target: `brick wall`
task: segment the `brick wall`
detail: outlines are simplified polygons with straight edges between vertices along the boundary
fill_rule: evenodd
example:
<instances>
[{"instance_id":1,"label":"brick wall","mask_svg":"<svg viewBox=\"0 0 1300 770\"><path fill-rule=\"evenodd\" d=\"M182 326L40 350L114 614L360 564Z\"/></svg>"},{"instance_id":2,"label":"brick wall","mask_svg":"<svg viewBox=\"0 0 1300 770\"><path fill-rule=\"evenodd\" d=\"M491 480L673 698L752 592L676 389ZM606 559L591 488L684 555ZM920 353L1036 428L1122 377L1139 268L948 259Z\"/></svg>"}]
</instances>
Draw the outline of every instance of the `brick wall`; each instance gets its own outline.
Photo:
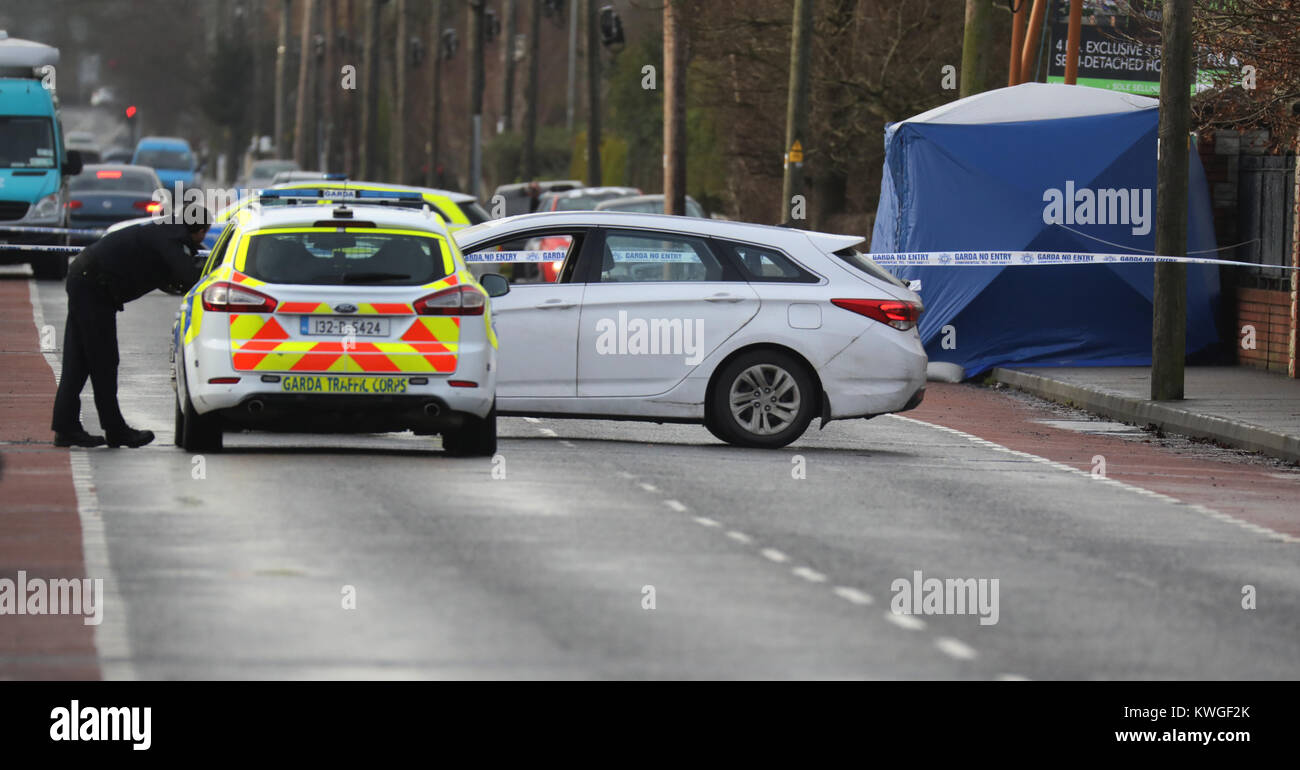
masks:
<instances>
[{"instance_id":1,"label":"brick wall","mask_svg":"<svg viewBox=\"0 0 1300 770\"><path fill-rule=\"evenodd\" d=\"M1290 293L1286 291L1248 288L1236 288L1236 294L1238 338L1236 348L1237 360L1239 364L1286 374L1288 365L1289 327L1290 321ZM1247 326L1255 330L1254 349L1244 348L1243 343L1248 339Z\"/></svg>"}]
</instances>

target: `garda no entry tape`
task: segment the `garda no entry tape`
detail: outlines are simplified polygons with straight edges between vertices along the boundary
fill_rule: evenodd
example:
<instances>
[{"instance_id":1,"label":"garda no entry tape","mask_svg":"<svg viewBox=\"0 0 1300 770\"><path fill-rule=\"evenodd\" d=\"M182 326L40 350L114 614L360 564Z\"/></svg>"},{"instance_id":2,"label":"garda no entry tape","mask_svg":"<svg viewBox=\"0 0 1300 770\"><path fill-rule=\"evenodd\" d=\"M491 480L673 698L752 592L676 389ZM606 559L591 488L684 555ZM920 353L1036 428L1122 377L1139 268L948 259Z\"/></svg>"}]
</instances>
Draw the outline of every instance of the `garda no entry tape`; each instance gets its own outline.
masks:
<instances>
[{"instance_id":1,"label":"garda no entry tape","mask_svg":"<svg viewBox=\"0 0 1300 770\"><path fill-rule=\"evenodd\" d=\"M882 267L920 266L977 267L1037 266L1101 264L1181 263L1278 269L1298 269L1288 265L1263 265L1255 263L1205 258L1145 255L1023 251L938 251L932 252L874 253L865 255Z\"/></svg>"}]
</instances>

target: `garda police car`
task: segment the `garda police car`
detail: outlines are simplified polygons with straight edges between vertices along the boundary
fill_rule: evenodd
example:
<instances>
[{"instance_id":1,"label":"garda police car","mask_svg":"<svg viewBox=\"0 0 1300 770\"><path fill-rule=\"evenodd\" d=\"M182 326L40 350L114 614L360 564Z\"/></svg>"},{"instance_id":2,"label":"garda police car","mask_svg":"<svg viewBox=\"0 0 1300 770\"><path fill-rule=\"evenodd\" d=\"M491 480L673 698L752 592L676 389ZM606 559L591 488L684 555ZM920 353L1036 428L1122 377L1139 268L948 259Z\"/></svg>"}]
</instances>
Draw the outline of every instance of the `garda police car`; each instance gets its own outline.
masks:
<instances>
[{"instance_id":1,"label":"garda police car","mask_svg":"<svg viewBox=\"0 0 1300 770\"><path fill-rule=\"evenodd\" d=\"M350 205L250 206L236 214L217 239L197 284L183 298L173 338L172 371L176 392L176 445L187 451L218 451L226 431L253 430L308 432L412 432L442 435L444 449L454 455L493 455L496 445L495 381L497 344L485 285L502 294L509 290L504 281L474 279L439 216L375 199Z\"/></svg>"}]
</instances>

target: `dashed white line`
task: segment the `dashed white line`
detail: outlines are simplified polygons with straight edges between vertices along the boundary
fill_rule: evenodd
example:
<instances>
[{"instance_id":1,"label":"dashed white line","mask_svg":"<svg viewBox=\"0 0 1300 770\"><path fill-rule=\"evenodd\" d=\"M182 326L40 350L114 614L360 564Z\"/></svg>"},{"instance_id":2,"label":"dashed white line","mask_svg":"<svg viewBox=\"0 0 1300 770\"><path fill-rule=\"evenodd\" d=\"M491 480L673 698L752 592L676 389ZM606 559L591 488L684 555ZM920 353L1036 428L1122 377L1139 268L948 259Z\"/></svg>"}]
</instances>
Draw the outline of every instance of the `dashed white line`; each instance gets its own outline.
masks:
<instances>
[{"instance_id":1,"label":"dashed white line","mask_svg":"<svg viewBox=\"0 0 1300 770\"><path fill-rule=\"evenodd\" d=\"M638 486L643 490L650 493L653 493L658 491L656 487L652 484L644 482L638 482Z\"/></svg>"},{"instance_id":2,"label":"dashed white line","mask_svg":"<svg viewBox=\"0 0 1300 770\"><path fill-rule=\"evenodd\" d=\"M727 532L727 537L744 544L748 544L752 542L752 537L742 532L733 530Z\"/></svg>"},{"instance_id":3,"label":"dashed white line","mask_svg":"<svg viewBox=\"0 0 1300 770\"><path fill-rule=\"evenodd\" d=\"M547 428L540 428L539 431L544 435L551 437L557 437L558 435L554 430Z\"/></svg>"},{"instance_id":4,"label":"dashed white line","mask_svg":"<svg viewBox=\"0 0 1300 770\"><path fill-rule=\"evenodd\" d=\"M919 631L925 628L925 622L910 615L897 614L892 612L886 612L884 616L886 620L902 628L909 630Z\"/></svg>"},{"instance_id":5,"label":"dashed white line","mask_svg":"<svg viewBox=\"0 0 1300 770\"><path fill-rule=\"evenodd\" d=\"M537 424L541 422L541 420L537 418L533 417L524 417L523 419L527 422L534 424Z\"/></svg>"},{"instance_id":6,"label":"dashed white line","mask_svg":"<svg viewBox=\"0 0 1300 770\"><path fill-rule=\"evenodd\" d=\"M693 520L697 523L703 526L715 528L720 526L720 523L710 518L704 517L694 517Z\"/></svg>"},{"instance_id":7,"label":"dashed white line","mask_svg":"<svg viewBox=\"0 0 1300 770\"><path fill-rule=\"evenodd\" d=\"M559 443L566 448L572 449L576 448L572 442L565 440L561 440Z\"/></svg>"},{"instance_id":8,"label":"dashed white line","mask_svg":"<svg viewBox=\"0 0 1300 770\"><path fill-rule=\"evenodd\" d=\"M674 499L668 499L663 501L664 505L679 513L688 511L686 506L680 502Z\"/></svg>"},{"instance_id":9,"label":"dashed white line","mask_svg":"<svg viewBox=\"0 0 1300 770\"><path fill-rule=\"evenodd\" d=\"M954 659L963 660L969 660L974 659L977 655L976 651L968 645L956 639L949 637L940 637L933 642L937 648Z\"/></svg>"},{"instance_id":10,"label":"dashed white line","mask_svg":"<svg viewBox=\"0 0 1300 770\"><path fill-rule=\"evenodd\" d=\"M819 583L826 582L827 578L824 574L805 566L801 566L793 569L792 574L810 582Z\"/></svg>"},{"instance_id":11,"label":"dashed white line","mask_svg":"<svg viewBox=\"0 0 1300 770\"><path fill-rule=\"evenodd\" d=\"M854 604L861 605L869 605L874 602L871 596L857 589L843 586L838 586L833 589L834 594L849 601Z\"/></svg>"},{"instance_id":12,"label":"dashed white line","mask_svg":"<svg viewBox=\"0 0 1300 770\"><path fill-rule=\"evenodd\" d=\"M772 548L766 548L761 551L761 553L764 557L776 563L783 563L788 561L789 557L779 550Z\"/></svg>"},{"instance_id":13,"label":"dashed white line","mask_svg":"<svg viewBox=\"0 0 1300 770\"><path fill-rule=\"evenodd\" d=\"M1027 677L1022 675L1011 673L1003 673L997 675L995 678L996 681L1032 681Z\"/></svg>"}]
</instances>

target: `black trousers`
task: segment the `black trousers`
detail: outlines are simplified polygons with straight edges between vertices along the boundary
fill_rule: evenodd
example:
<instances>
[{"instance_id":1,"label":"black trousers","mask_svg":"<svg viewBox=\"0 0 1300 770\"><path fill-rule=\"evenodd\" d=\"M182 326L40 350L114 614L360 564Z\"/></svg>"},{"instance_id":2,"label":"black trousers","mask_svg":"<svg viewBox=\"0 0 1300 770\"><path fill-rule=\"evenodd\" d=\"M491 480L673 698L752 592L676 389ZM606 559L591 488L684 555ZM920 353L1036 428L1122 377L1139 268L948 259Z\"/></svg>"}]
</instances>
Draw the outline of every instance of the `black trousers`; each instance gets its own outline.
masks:
<instances>
[{"instance_id":1,"label":"black trousers","mask_svg":"<svg viewBox=\"0 0 1300 770\"><path fill-rule=\"evenodd\" d=\"M119 353L116 331L116 305L110 300L102 287L77 274L70 274L67 280L68 314L65 329L62 371L54 406L52 429L59 433L74 433L82 429L80 416L81 404L80 395L88 378L91 382L101 427L110 434L127 428L117 401L117 380Z\"/></svg>"}]
</instances>

